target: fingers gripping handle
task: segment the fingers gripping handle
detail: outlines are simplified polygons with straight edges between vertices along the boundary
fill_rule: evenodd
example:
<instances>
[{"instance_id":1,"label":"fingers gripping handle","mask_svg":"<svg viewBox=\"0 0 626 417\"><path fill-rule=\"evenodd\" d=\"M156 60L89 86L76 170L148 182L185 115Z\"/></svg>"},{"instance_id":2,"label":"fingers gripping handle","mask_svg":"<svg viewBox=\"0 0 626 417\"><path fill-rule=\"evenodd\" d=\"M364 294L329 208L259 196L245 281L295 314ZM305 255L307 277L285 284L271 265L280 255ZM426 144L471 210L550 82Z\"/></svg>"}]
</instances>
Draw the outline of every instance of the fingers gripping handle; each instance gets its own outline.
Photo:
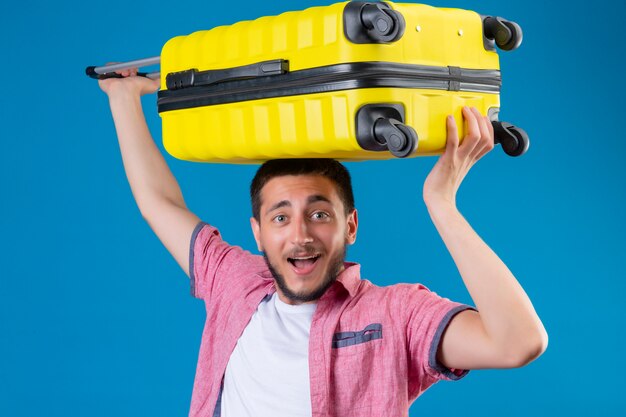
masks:
<instances>
[{"instance_id":1,"label":"fingers gripping handle","mask_svg":"<svg viewBox=\"0 0 626 417\"><path fill-rule=\"evenodd\" d=\"M160 57L154 57L107 65L103 66L88 66L85 71L87 76L96 79L119 78L124 77L116 72L117 71L134 68L139 68L147 66L160 64ZM154 72L145 72L137 73L137 75L153 79L159 78L160 74L157 70Z\"/></svg>"}]
</instances>

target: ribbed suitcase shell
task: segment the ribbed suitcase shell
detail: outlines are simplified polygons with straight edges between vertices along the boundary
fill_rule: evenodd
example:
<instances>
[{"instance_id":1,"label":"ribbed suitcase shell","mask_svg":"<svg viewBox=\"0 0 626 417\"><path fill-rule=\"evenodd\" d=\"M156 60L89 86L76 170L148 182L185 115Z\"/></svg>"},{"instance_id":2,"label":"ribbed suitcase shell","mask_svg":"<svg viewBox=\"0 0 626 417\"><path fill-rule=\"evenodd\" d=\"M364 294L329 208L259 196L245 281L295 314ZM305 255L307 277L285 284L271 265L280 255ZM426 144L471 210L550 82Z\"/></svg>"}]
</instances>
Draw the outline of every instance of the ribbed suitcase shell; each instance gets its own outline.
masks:
<instances>
[{"instance_id":1,"label":"ribbed suitcase shell","mask_svg":"<svg viewBox=\"0 0 626 417\"><path fill-rule=\"evenodd\" d=\"M412 156L439 154L445 147L445 118L449 113L455 115L461 134L463 130L461 108L466 105L476 107L484 114L499 108L499 95L494 93L396 88L365 88L324 93L263 99L162 112L164 147L172 155L183 160L240 163L255 162L275 158L328 157L343 160L388 159L394 157L388 152L364 151L355 139L355 112L363 104L387 102L404 104L406 123L415 129L419 138L417 150ZM230 68L273 59L287 59L291 71L342 63L365 62L392 62L419 65L499 70L498 54L484 48L481 16L468 10L437 8L420 4L388 4L403 15L406 22L405 33L399 41L389 44L354 44L344 36L343 11L348 2L336 4L247 21L173 38L164 45L161 55L162 87L168 73L195 68L201 70Z\"/></svg>"}]
</instances>

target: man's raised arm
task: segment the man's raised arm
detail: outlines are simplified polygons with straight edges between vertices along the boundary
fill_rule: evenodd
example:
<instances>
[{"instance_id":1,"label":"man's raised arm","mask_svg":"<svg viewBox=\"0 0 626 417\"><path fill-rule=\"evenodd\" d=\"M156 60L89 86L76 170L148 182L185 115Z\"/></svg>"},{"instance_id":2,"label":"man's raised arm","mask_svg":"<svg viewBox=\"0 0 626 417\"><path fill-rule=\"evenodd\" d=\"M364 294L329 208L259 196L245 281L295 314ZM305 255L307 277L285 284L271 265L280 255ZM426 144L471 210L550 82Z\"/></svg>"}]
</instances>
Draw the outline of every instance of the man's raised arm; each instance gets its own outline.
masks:
<instances>
[{"instance_id":1,"label":"man's raised arm","mask_svg":"<svg viewBox=\"0 0 626 417\"><path fill-rule=\"evenodd\" d=\"M198 217L187 209L179 186L150 134L143 112L140 99L141 95L153 93L159 88L159 81L135 75L136 69L119 72L126 77L122 79L109 79L99 81L100 87L108 96L118 138L125 170L134 198L143 217L186 273L189 275L189 243L194 228L200 221Z\"/></svg>"},{"instance_id":2,"label":"man's raised arm","mask_svg":"<svg viewBox=\"0 0 626 417\"><path fill-rule=\"evenodd\" d=\"M423 192L425 202L434 224L448 249L479 312L467 310L456 315L445 330L437 355L439 362L448 368L463 369L505 368L524 366L542 354L548 346L548 335L531 302L524 290L508 268L477 234L456 208L456 192L471 166L494 147L494 135L491 122L475 109L463 108L463 114L467 127L467 133L460 147L456 124L452 117L447 120L448 135L445 153L440 158L425 181Z\"/></svg>"}]
</instances>

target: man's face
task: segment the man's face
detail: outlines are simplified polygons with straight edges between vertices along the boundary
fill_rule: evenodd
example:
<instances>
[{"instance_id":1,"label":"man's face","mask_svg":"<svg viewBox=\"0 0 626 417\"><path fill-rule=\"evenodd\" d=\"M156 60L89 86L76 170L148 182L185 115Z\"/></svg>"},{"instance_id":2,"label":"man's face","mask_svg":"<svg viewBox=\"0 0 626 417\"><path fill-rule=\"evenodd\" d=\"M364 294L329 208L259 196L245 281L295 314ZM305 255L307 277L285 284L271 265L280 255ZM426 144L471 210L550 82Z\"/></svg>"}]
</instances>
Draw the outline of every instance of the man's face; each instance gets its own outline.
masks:
<instances>
[{"instance_id":1,"label":"man's face","mask_svg":"<svg viewBox=\"0 0 626 417\"><path fill-rule=\"evenodd\" d=\"M355 242L357 229L357 215L355 210L346 217L343 204L332 181L320 175L290 175L272 178L261 190L260 223L252 217L251 224L258 249L264 253L269 266L278 284L277 291L282 301L291 304L313 301L321 296L343 268L346 246Z\"/></svg>"}]
</instances>

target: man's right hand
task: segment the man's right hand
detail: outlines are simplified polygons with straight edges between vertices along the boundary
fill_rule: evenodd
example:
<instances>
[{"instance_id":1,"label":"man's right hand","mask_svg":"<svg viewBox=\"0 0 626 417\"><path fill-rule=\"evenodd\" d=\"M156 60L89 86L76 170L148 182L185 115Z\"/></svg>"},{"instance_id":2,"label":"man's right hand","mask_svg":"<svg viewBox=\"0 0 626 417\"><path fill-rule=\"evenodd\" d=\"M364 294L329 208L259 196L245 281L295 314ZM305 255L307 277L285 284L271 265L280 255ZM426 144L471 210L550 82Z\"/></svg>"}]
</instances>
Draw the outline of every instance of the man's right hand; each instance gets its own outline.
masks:
<instances>
[{"instance_id":1,"label":"man's right hand","mask_svg":"<svg viewBox=\"0 0 626 417\"><path fill-rule=\"evenodd\" d=\"M142 76L137 76L137 68L125 69L127 70L116 71L116 73L121 75L125 78L110 78L97 81L101 89L110 97L113 95L126 94L133 96L149 94L156 92L160 87L160 78L154 79ZM112 63L107 63L107 65L114 64Z\"/></svg>"}]
</instances>

